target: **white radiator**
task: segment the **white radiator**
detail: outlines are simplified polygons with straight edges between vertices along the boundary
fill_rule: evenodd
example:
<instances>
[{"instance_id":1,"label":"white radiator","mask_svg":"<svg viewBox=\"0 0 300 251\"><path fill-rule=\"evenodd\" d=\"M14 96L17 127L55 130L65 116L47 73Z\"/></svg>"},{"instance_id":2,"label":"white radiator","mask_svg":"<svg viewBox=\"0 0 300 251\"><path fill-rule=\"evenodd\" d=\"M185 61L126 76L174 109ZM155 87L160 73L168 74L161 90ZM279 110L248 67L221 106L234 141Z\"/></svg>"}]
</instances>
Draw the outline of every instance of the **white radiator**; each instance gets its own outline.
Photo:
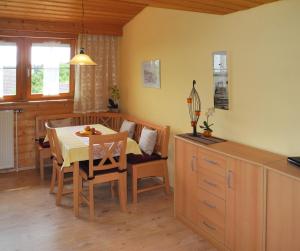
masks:
<instances>
[{"instance_id":1,"label":"white radiator","mask_svg":"<svg viewBox=\"0 0 300 251\"><path fill-rule=\"evenodd\" d=\"M0 169L3 169L14 168L14 111L12 110L3 110L5 111L0 111Z\"/></svg>"}]
</instances>

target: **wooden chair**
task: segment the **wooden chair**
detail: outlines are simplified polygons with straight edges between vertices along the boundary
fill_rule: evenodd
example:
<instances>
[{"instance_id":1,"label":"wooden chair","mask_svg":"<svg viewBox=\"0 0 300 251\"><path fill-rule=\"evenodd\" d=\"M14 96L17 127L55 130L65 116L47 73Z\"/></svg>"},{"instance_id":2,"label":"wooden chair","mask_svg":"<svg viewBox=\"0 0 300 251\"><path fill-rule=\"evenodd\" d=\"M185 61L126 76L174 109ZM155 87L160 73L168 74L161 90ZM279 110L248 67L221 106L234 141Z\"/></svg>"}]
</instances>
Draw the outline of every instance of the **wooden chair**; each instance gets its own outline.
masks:
<instances>
[{"instance_id":1,"label":"wooden chair","mask_svg":"<svg viewBox=\"0 0 300 251\"><path fill-rule=\"evenodd\" d=\"M48 144L43 142L43 140L42 138L36 141L36 157L37 155L36 162L36 166L39 166L40 170L40 176L41 180L44 180L44 176L45 162L47 160L51 157L51 152L50 148Z\"/></svg>"},{"instance_id":2,"label":"wooden chair","mask_svg":"<svg viewBox=\"0 0 300 251\"><path fill-rule=\"evenodd\" d=\"M36 152L36 166L40 168L40 176L43 181L44 177L45 161L50 159L51 155L51 153L50 146L48 142L44 142L44 139L46 135L46 131L45 124L53 120L57 120L69 118L72 120L71 124L74 125L79 125L82 119L82 114L79 114L73 113L71 114L59 114L49 115L37 116L35 122L35 130Z\"/></svg>"},{"instance_id":3,"label":"wooden chair","mask_svg":"<svg viewBox=\"0 0 300 251\"><path fill-rule=\"evenodd\" d=\"M49 127L48 123L45 123L45 127L47 132L47 135L49 140L51 153L53 164L52 170L52 174L50 186L50 193L53 193L56 181L57 179L57 185L58 187L56 197L56 205L60 206L61 202L61 199L63 195L72 193L72 190L64 190L64 179L65 173L73 173L73 166L68 167L64 167L62 166L63 162L63 159L55 128L53 128Z\"/></svg>"},{"instance_id":4,"label":"wooden chair","mask_svg":"<svg viewBox=\"0 0 300 251\"><path fill-rule=\"evenodd\" d=\"M122 211L126 211L127 197L127 179L126 158L127 132L107 135L93 135L89 137L89 161L83 161L79 163L80 167L79 178L79 187L80 191L79 196L79 201L85 202L89 207L89 213L90 219L94 219L94 185L107 182L113 182L118 181L118 187L120 206ZM88 183L88 198L83 195L82 188L82 182L84 181ZM117 157L113 156L117 153ZM98 161L94 159L98 157Z\"/></svg>"}]
</instances>

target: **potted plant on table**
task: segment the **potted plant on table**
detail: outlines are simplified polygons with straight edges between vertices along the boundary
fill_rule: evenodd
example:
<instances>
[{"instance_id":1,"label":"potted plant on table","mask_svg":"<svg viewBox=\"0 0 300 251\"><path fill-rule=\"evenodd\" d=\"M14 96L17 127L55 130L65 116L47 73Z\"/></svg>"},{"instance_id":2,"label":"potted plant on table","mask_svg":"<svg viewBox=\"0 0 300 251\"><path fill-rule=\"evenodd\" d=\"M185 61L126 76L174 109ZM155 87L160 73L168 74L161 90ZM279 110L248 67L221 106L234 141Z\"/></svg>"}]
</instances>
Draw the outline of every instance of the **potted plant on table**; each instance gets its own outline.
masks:
<instances>
[{"instance_id":1,"label":"potted plant on table","mask_svg":"<svg viewBox=\"0 0 300 251\"><path fill-rule=\"evenodd\" d=\"M211 135L213 131L211 128L214 124L215 123L209 124L209 117L212 116L215 110L214 107L210 107L212 108L209 108L207 112L205 113L206 117L206 120L203 121L203 125L200 125L200 128L204 129L203 134L203 136L207 137L211 137Z\"/></svg>"},{"instance_id":2,"label":"potted plant on table","mask_svg":"<svg viewBox=\"0 0 300 251\"><path fill-rule=\"evenodd\" d=\"M109 102L109 106L108 107L111 112L119 112L119 106L120 92L118 86L114 86L112 87L111 88L111 93L110 97L108 101Z\"/></svg>"}]
</instances>

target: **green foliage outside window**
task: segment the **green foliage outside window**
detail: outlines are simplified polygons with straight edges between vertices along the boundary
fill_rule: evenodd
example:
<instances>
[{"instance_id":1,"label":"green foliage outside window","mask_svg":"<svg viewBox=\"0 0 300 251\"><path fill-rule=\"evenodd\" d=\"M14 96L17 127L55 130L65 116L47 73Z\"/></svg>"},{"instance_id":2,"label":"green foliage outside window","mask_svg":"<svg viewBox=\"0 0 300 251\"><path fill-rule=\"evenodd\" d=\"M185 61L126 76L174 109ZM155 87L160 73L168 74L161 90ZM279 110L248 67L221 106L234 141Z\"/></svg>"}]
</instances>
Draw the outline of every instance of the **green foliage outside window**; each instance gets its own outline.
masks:
<instances>
[{"instance_id":1,"label":"green foliage outside window","mask_svg":"<svg viewBox=\"0 0 300 251\"><path fill-rule=\"evenodd\" d=\"M32 71L31 80L32 84L32 88L31 92L34 94L37 94L42 93L43 87L43 69L41 68L33 68Z\"/></svg>"},{"instance_id":2,"label":"green foliage outside window","mask_svg":"<svg viewBox=\"0 0 300 251\"><path fill-rule=\"evenodd\" d=\"M32 94L42 94L43 92L43 80L44 70L42 65L38 66L34 67L36 68L32 68L31 82L32 84ZM69 83L70 72L70 68L69 64L60 64L59 69L59 81L60 85Z\"/></svg>"}]
</instances>

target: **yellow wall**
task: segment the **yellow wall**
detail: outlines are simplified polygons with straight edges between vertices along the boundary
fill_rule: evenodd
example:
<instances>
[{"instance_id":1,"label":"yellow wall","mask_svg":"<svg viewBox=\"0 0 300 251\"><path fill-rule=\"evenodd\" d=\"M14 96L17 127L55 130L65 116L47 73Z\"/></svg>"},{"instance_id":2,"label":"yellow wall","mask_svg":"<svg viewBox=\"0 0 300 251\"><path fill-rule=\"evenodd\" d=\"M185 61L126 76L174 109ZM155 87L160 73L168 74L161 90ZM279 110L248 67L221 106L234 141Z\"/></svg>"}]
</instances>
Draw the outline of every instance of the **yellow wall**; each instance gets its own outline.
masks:
<instances>
[{"instance_id":1,"label":"yellow wall","mask_svg":"<svg viewBox=\"0 0 300 251\"><path fill-rule=\"evenodd\" d=\"M186 101L194 78L198 83L197 88L203 105L202 111L213 105L212 64L212 52L226 50L229 56L230 92L230 111L217 110L212 119L215 123L214 132L217 136L287 155L300 155L300 26L300 0L284 0L274 3L265 5L252 9L224 16L220 16L154 8L147 8L125 26L121 46L121 107L123 111L160 124L170 125L172 130L169 164L171 179L173 175L173 135L178 133L191 131ZM141 62L148 59L161 59L161 89L151 89L143 87L141 81Z\"/></svg>"}]
</instances>

